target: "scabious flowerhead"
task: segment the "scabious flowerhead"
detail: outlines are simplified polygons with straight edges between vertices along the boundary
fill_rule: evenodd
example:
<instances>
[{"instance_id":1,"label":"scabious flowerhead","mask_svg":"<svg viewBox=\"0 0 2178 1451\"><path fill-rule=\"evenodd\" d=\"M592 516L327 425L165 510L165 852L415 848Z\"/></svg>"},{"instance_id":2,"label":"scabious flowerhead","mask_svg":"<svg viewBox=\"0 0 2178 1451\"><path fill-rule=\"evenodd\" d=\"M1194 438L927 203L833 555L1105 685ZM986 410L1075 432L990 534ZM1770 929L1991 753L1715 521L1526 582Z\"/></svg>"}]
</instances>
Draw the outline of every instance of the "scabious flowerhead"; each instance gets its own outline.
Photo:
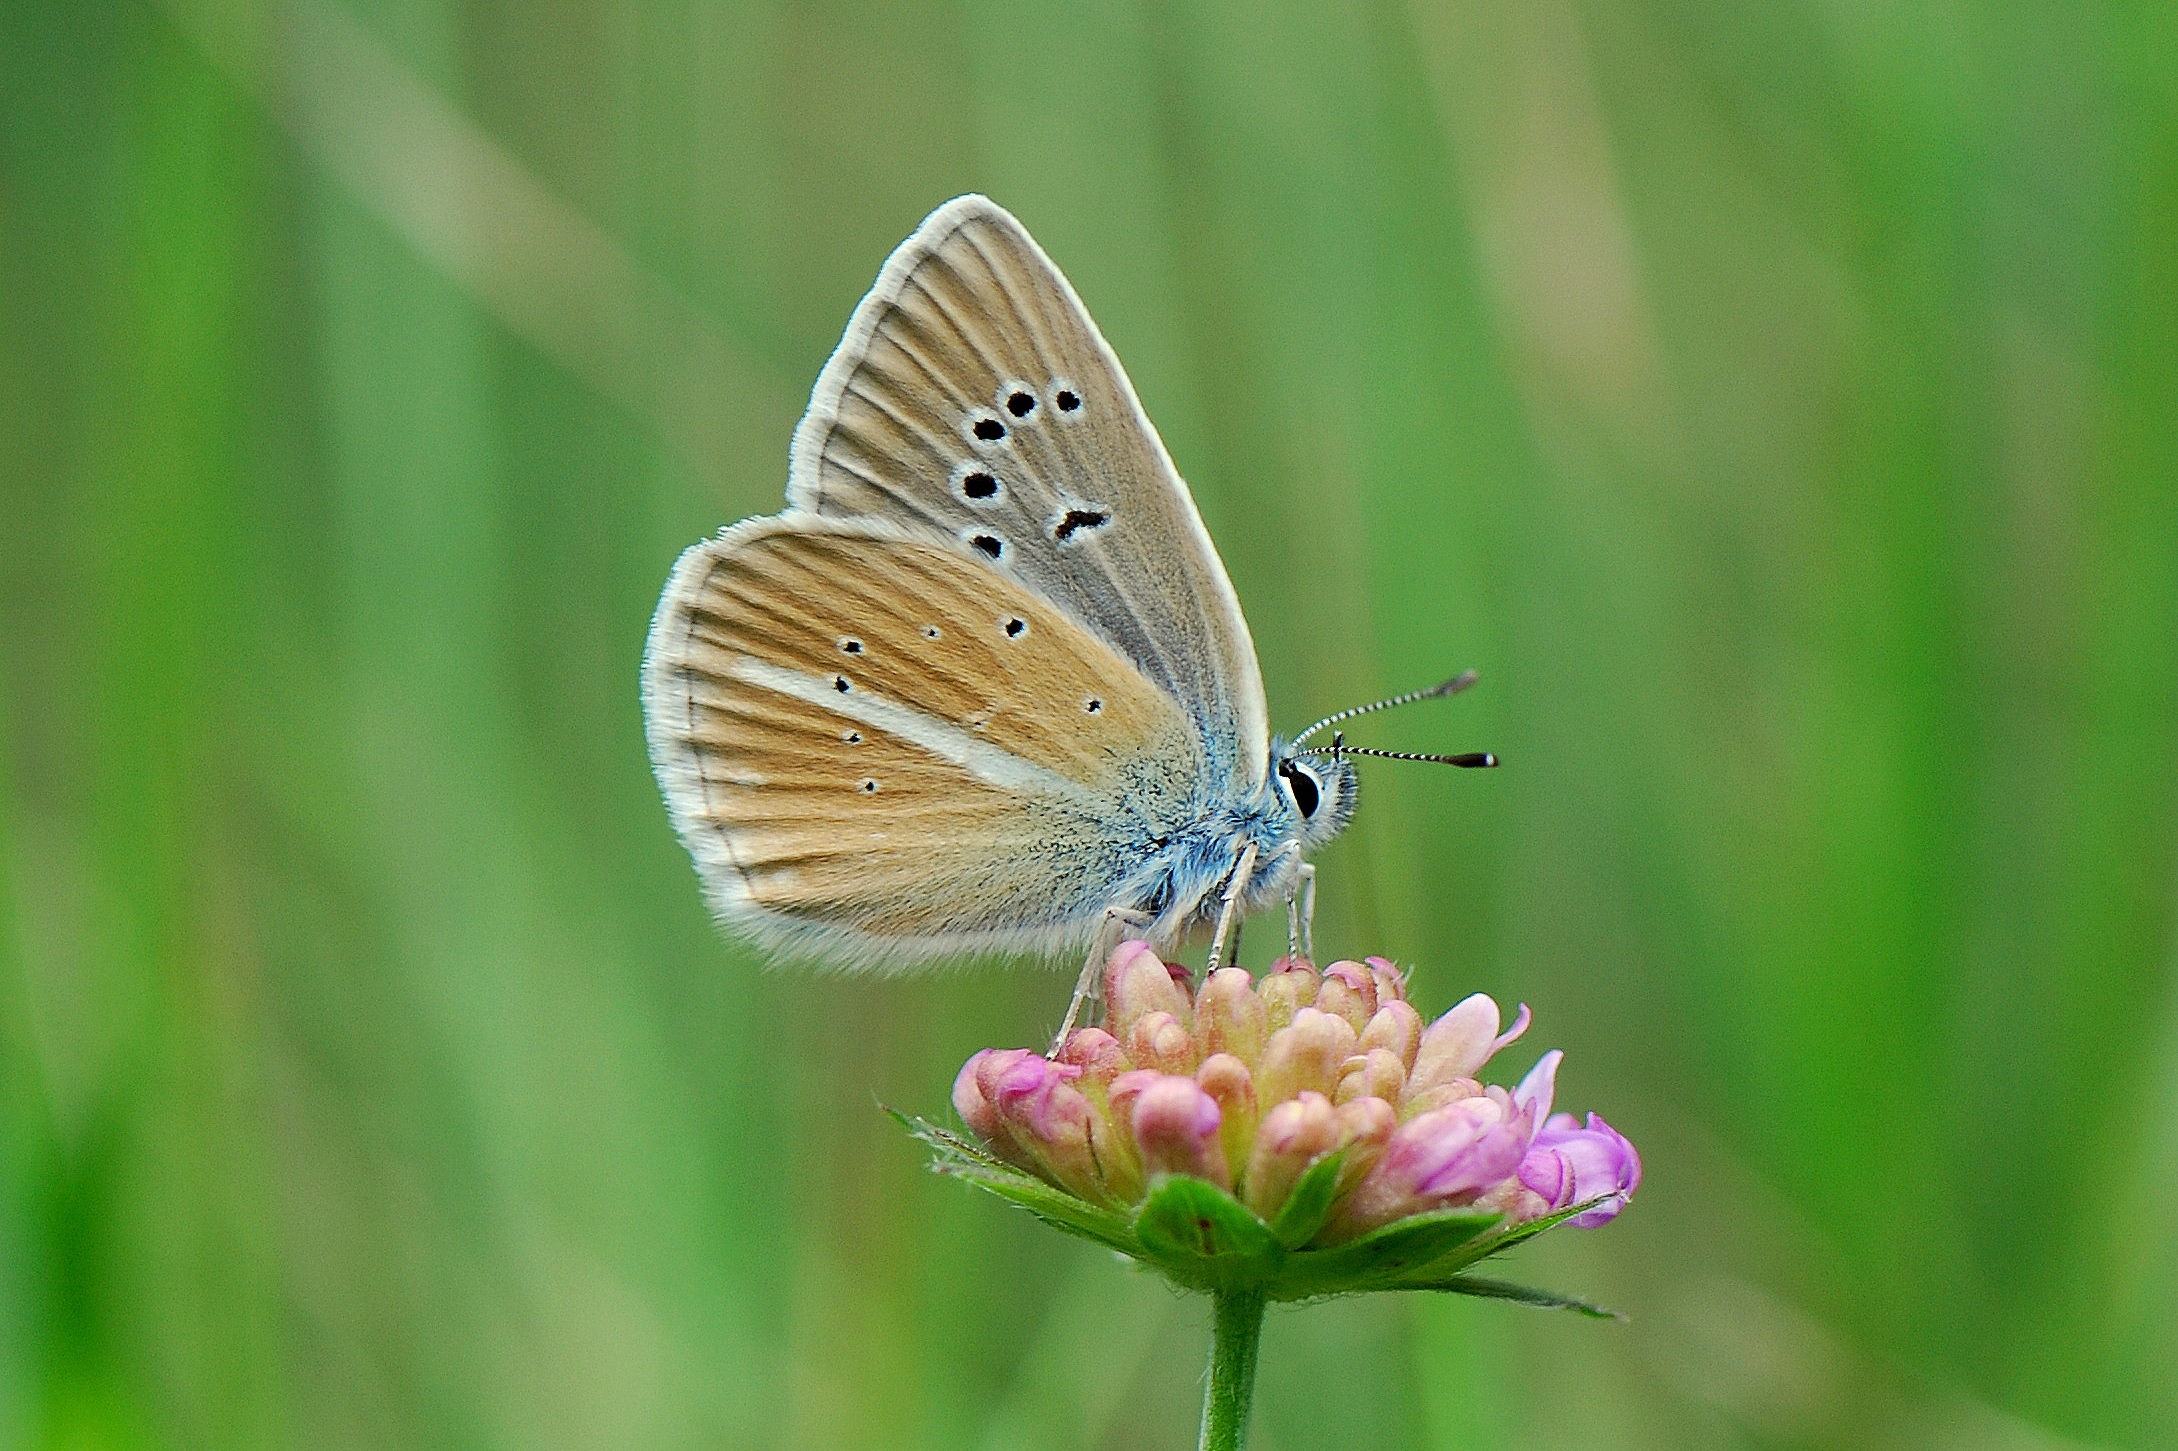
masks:
<instances>
[{"instance_id":1,"label":"scabious flowerhead","mask_svg":"<svg viewBox=\"0 0 2178 1451\"><path fill-rule=\"evenodd\" d=\"M1600 1226L1622 1210L1641 1180L1640 1159L1629 1142L1597 1116L1552 1115L1560 1052L1546 1052L1513 1088L1484 1083L1485 1069L1529 1027L1524 1005L1509 1028L1492 998L1476 993L1427 1025L1407 1000L1404 977L1383 958L1315 966L1284 958L1258 979L1237 968L1220 969L1195 987L1141 942L1120 946L1107 964L1104 1026L1075 1030L1049 1058L1021 1049L984 1051L962 1068L953 1097L961 1118L994 1157L1105 1211L1137 1212L1177 1175L1215 1187L1217 1201L1287 1241L1285 1251L1331 1251L1420 1217L1453 1210L1498 1235L1557 1216L1579 1227Z\"/></svg>"}]
</instances>

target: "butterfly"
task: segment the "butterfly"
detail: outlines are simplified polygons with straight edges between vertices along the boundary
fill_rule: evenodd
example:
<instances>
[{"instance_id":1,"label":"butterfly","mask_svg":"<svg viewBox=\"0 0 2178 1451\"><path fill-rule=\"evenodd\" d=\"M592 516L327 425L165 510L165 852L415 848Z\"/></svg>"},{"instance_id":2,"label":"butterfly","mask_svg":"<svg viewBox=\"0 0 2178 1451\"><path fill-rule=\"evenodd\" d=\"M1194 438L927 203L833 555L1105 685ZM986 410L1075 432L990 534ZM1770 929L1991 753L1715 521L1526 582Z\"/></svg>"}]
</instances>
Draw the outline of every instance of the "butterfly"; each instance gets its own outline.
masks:
<instances>
[{"instance_id":1,"label":"butterfly","mask_svg":"<svg viewBox=\"0 0 2178 1451\"><path fill-rule=\"evenodd\" d=\"M1261 671L1237 597L1188 491L1117 359L1064 276L1009 212L973 194L942 205L891 255L820 375L791 445L786 510L735 524L683 553L656 609L642 670L646 736L670 815L721 922L785 953L875 969L958 955L1076 950L1118 931L1168 951L1190 930L1217 920L1213 965L1239 912L1283 900L1298 939L1314 881L1305 857L1348 824L1358 795L1350 748L1304 748L1307 736L1358 711L1341 712L1285 744L1270 738ZM1472 673L1378 706L1463 689Z\"/></svg>"}]
</instances>

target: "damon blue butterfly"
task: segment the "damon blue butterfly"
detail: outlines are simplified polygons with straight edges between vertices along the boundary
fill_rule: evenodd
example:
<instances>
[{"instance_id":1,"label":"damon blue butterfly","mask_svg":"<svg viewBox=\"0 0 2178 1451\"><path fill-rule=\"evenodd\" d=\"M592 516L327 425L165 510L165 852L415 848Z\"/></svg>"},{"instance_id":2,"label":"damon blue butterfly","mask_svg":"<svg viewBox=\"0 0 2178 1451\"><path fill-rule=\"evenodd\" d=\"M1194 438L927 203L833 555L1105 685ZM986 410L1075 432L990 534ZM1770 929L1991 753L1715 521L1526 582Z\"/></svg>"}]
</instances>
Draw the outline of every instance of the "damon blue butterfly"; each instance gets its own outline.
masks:
<instances>
[{"instance_id":1,"label":"damon blue butterfly","mask_svg":"<svg viewBox=\"0 0 2178 1451\"><path fill-rule=\"evenodd\" d=\"M1119 928L1167 949L1193 926L1264 903L1293 900L1310 878L1304 856L1343 829L1356 804L1356 776L1344 756L1283 753L1269 737L1261 675L1241 607L1189 494L1123 370L1068 282L1013 216L979 195L942 205L891 255L820 376L792 444L785 511L736 524L683 554L656 610L643 671L651 756L673 820L722 922L789 953L873 968L993 950L1057 953Z\"/></svg>"}]
</instances>

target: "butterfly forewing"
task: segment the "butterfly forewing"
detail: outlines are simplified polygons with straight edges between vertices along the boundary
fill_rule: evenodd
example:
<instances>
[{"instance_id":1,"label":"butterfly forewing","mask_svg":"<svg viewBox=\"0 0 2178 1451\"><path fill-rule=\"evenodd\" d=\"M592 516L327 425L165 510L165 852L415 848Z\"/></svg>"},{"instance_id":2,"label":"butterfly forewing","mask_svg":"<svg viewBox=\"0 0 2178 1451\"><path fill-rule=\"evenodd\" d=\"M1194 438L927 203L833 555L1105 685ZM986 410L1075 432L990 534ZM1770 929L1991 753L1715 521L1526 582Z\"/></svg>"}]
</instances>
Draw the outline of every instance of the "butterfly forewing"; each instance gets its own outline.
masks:
<instances>
[{"instance_id":1,"label":"butterfly forewing","mask_svg":"<svg viewBox=\"0 0 2178 1451\"><path fill-rule=\"evenodd\" d=\"M1185 711L1205 747L1205 769L1243 789L1260 782L1267 765L1267 729L1260 674L1236 597L1185 488L1119 364L1064 277L1013 217L981 197L963 197L935 212L889 261L821 377L794 443L788 502L828 517L886 520L942 532L997 573L1018 580L1126 656Z\"/></svg>"},{"instance_id":2,"label":"butterfly forewing","mask_svg":"<svg viewBox=\"0 0 2178 1451\"><path fill-rule=\"evenodd\" d=\"M1052 949L1093 932L1114 879L1144 856L1147 842L1200 809L1201 745L1177 704L1116 651L1020 584L997 576L948 538L871 522L831 522L794 512L743 524L685 555L660 605L645 671L651 749L676 819L724 916L782 942L882 962L981 948Z\"/></svg>"}]
</instances>

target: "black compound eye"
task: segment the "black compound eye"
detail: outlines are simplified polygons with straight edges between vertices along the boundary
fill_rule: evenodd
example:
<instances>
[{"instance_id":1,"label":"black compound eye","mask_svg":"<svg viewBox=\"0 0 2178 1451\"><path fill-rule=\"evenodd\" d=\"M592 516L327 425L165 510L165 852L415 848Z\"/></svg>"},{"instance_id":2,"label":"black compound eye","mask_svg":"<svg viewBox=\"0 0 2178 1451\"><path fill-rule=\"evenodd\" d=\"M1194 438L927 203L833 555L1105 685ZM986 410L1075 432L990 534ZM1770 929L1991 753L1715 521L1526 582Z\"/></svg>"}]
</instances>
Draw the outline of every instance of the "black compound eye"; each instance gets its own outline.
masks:
<instances>
[{"instance_id":1,"label":"black compound eye","mask_svg":"<svg viewBox=\"0 0 2178 1451\"><path fill-rule=\"evenodd\" d=\"M1321 803L1320 785L1313 772L1290 761L1284 761L1278 766L1279 775L1283 778L1299 812L1303 819L1313 818Z\"/></svg>"}]
</instances>

